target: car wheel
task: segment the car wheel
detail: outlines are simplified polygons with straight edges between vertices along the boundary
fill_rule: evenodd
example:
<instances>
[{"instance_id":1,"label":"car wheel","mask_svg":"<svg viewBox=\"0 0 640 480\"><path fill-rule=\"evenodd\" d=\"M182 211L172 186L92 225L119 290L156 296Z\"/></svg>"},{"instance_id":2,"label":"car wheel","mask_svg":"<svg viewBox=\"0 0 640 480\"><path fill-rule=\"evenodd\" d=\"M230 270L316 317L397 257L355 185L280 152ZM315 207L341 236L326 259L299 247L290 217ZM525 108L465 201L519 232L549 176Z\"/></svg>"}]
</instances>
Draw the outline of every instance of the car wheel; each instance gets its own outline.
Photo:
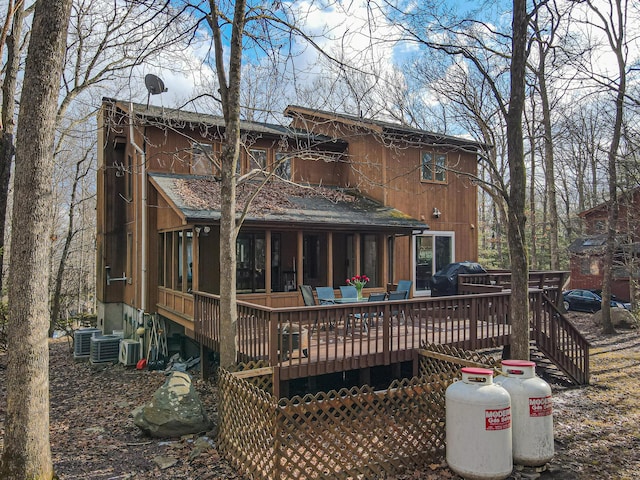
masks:
<instances>
[{"instance_id":1,"label":"car wheel","mask_svg":"<svg viewBox=\"0 0 640 480\"><path fill-rule=\"evenodd\" d=\"M569 302L565 300L564 302L563 300L563 306L566 312L567 310L567 313L570 309L570 305Z\"/></svg>"}]
</instances>

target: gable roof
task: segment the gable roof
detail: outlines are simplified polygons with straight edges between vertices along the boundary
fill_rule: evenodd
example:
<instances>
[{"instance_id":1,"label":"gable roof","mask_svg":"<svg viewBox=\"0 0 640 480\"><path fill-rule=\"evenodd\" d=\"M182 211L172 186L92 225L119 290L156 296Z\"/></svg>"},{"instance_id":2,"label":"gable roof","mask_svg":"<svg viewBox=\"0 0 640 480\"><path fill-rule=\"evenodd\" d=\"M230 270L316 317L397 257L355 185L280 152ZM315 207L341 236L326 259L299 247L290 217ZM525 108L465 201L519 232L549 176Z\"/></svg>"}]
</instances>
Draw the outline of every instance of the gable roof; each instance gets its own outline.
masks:
<instances>
[{"instance_id":1,"label":"gable roof","mask_svg":"<svg viewBox=\"0 0 640 480\"><path fill-rule=\"evenodd\" d=\"M379 134L400 137L425 143L435 146L453 146L476 150L480 148L489 148L488 145L468 139L427 131L396 123L360 117L342 113L338 113L315 109L294 105L289 105L285 110L284 114L289 117L310 118L320 119L326 121L335 121L352 126L367 129Z\"/></svg>"},{"instance_id":2,"label":"gable roof","mask_svg":"<svg viewBox=\"0 0 640 480\"><path fill-rule=\"evenodd\" d=\"M578 237L568 246L568 251L574 254L604 254L606 247L607 234L601 234L599 235Z\"/></svg>"},{"instance_id":3,"label":"gable roof","mask_svg":"<svg viewBox=\"0 0 640 480\"><path fill-rule=\"evenodd\" d=\"M114 105L123 112L132 113L140 120L147 124L161 128L165 127L180 128L203 126L216 130L220 136L225 129L225 122L222 116L170 108L162 106L148 105L117 100L104 97L103 103ZM298 141L310 143L317 147L335 151L342 151L348 146L346 141L318 134L313 134L307 131L282 125L259 122L240 121L240 129L242 133L253 133L275 138L292 138Z\"/></svg>"},{"instance_id":4,"label":"gable roof","mask_svg":"<svg viewBox=\"0 0 640 480\"><path fill-rule=\"evenodd\" d=\"M636 187L620 194L618 198L618 204L623 204L626 202L633 203L631 202L636 202L640 203L640 187ZM584 218L591 216L593 214L602 214L608 212L610 203L609 201L605 201L593 207L578 213L577 216Z\"/></svg>"},{"instance_id":5,"label":"gable roof","mask_svg":"<svg viewBox=\"0 0 640 480\"><path fill-rule=\"evenodd\" d=\"M429 226L395 209L384 206L367 198L334 188L315 186L301 186L282 181L274 180L258 194L252 203L243 224L278 224L284 227L294 225L303 225L336 230L360 231L383 230L406 232L416 230L428 230ZM151 182L162 196L169 202L186 223L217 223L220 219L220 183L211 176L183 175L155 173L149 173ZM246 200L256 188L256 183L238 189L238 212L242 209Z\"/></svg>"}]
</instances>

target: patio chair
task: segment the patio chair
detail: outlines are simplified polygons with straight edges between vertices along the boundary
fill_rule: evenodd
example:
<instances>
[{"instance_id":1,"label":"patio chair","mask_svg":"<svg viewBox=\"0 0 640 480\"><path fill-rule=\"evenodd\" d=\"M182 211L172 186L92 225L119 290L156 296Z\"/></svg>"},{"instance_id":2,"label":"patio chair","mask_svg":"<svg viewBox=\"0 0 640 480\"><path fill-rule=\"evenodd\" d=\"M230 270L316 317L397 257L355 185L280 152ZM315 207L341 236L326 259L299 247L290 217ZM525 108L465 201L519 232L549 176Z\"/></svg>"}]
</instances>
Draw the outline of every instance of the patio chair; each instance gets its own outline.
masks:
<instances>
[{"instance_id":1,"label":"patio chair","mask_svg":"<svg viewBox=\"0 0 640 480\"><path fill-rule=\"evenodd\" d=\"M363 328L365 332L368 332L369 324L369 320L371 319L373 325L375 325L375 319L382 315L382 312L372 312L363 314L357 313L353 314L354 319L362 320L363 324ZM384 301L386 298L386 293L371 293L368 298L368 302ZM346 331L348 334L350 323L350 318L348 318L346 325Z\"/></svg>"},{"instance_id":2,"label":"patio chair","mask_svg":"<svg viewBox=\"0 0 640 480\"><path fill-rule=\"evenodd\" d=\"M388 294L388 300L404 300L408 298L408 292L401 290L397 290ZM403 309L392 309L391 313L392 317L396 317L401 314L403 321L406 321L405 313Z\"/></svg>"},{"instance_id":3,"label":"patio chair","mask_svg":"<svg viewBox=\"0 0 640 480\"><path fill-rule=\"evenodd\" d=\"M303 300L305 306L315 306L316 304L314 296L312 287L309 285L299 285L299 287Z\"/></svg>"},{"instance_id":4,"label":"patio chair","mask_svg":"<svg viewBox=\"0 0 640 480\"><path fill-rule=\"evenodd\" d=\"M335 293L333 287L327 286L323 287L316 287L316 292L318 300L320 305L335 304Z\"/></svg>"},{"instance_id":5,"label":"patio chair","mask_svg":"<svg viewBox=\"0 0 640 480\"><path fill-rule=\"evenodd\" d=\"M398 285L395 292L404 291L405 295L404 299L408 299L410 294L412 285L412 281L410 280L398 280Z\"/></svg>"},{"instance_id":6,"label":"patio chair","mask_svg":"<svg viewBox=\"0 0 640 480\"><path fill-rule=\"evenodd\" d=\"M342 286L338 287L340 288L342 298L357 298L357 290L355 286L351 285L345 285L347 286Z\"/></svg>"}]
</instances>

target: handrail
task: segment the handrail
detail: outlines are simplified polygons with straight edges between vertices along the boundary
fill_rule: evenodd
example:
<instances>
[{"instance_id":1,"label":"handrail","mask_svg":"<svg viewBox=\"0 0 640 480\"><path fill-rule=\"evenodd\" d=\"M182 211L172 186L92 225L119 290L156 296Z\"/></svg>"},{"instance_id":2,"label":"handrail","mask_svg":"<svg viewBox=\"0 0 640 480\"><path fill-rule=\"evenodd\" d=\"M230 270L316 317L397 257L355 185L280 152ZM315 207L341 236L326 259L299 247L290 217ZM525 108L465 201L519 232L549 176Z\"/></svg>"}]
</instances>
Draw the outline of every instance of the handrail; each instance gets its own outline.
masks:
<instances>
[{"instance_id":1,"label":"handrail","mask_svg":"<svg viewBox=\"0 0 640 480\"><path fill-rule=\"evenodd\" d=\"M535 310L541 313L535 316L532 323L532 338L539 350L573 381L577 384L582 385L589 384L590 376L589 362L590 344L577 329L565 316L555 304L554 299L549 296L549 292L545 291L540 299L541 308Z\"/></svg>"}]
</instances>

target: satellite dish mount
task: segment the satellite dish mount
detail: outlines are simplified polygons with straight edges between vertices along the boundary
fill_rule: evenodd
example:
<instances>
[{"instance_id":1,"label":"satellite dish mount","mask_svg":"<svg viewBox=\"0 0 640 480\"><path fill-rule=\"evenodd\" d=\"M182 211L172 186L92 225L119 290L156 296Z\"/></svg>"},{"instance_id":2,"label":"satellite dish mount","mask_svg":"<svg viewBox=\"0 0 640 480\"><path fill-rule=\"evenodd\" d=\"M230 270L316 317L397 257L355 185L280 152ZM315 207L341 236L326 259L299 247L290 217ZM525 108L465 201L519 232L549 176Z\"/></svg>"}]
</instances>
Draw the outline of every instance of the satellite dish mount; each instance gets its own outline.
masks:
<instances>
[{"instance_id":1,"label":"satellite dish mount","mask_svg":"<svg viewBox=\"0 0 640 480\"><path fill-rule=\"evenodd\" d=\"M145 77L145 85L148 91L148 95L147 104L148 106L150 95L155 95L167 92L167 88L165 86L163 81L158 76L151 74L147 74Z\"/></svg>"}]
</instances>

